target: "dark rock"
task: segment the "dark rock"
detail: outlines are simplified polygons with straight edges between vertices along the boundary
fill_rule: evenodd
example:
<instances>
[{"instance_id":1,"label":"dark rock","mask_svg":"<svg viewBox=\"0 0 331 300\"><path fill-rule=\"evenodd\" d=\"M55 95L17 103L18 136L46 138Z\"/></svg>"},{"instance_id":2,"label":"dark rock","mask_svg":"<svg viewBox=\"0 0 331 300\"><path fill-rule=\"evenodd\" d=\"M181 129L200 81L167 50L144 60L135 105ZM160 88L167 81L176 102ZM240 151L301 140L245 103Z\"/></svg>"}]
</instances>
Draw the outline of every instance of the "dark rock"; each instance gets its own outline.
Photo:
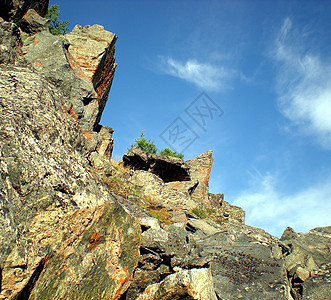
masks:
<instances>
[{"instance_id":1,"label":"dark rock","mask_svg":"<svg viewBox=\"0 0 331 300\"><path fill-rule=\"evenodd\" d=\"M49 20L40 16L34 9L29 9L22 19L19 23L20 28L25 32L29 34L33 34L44 30L48 30L49 24Z\"/></svg>"},{"instance_id":2,"label":"dark rock","mask_svg":"<svg viewBox=\"0 0 331 300\"><path fill-rule=\"evenodd\" d=\"M1 8L0 13L0 17L7 21L18 22L20 21L29 9L32 9L36 11L41 17L45 17L46 14L48 9L49 1L50 0L37 0L39 1L31 0L0 0L0 6Z\"/></svg>"},{"instance_id":3,"label":"dark rock","mask_svg":"<svg viewBox=\"0 0 331 300\"><path fill-rule=\"evenodd\" d=\"M123 161L125 166L129 166L136 170L142 170L149 171L155 174L161 178L164 182L175 181L185 181L190 180L189 169L187 165L180 159L175 157L167 156L152 154L146 152L138 148L134 147L127 152L123 157Z\"/></svg>"},{"instance_id":4,"label":"dark rock","mask_svg":"<svg viewBox=\"0 0 331 300\"><path fill-rule=\"evenodd\" d=\"M247 299L258 299L262 293L266 299L279 299L282 295L282 287L285 283L285 274L283 271L283 264L282 260L276 260L271 258L269 245L272 245L274 238L262 231L245 225L225 224L221 226L219 232L201 239L196 242L200 257L209 257L212 274L216 291L220 299L236 299L240 298Z\"/></svg>"},{"instance_id":5,"label":"dark rock","mask_svg":"<svg viewBox=\"0 0 331 300\"><path fill-rule=\"evenodd\" d=\"M328 298L331 294L331 263L327 264L323 264L320 268L313 272L311 277L303 283L303 293L302 298L305 299L328 299Z\"/></svg>"},{"instance_id":6,"label":"dark rock","mask_svg":"<svg viewBox=\"0 0 331 300\"><path fill-rule=\"evenodd\" d=\"M13 64L17 61L19 56L21 52L22 42L20 32L18 27L16 24L7 22L0 19L0 64Z\"/></svg>"}]
</instances>

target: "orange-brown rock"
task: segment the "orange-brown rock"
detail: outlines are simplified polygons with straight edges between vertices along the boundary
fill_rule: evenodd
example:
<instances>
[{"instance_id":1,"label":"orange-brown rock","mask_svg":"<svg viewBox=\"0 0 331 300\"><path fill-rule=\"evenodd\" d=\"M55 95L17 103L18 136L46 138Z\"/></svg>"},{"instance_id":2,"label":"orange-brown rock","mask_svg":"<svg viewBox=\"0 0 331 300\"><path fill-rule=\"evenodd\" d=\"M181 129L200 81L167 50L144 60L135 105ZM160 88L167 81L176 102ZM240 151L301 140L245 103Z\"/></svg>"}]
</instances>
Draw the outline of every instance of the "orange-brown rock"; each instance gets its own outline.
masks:
<instances>
[{"instance_id":1,"label":"orange-brown rock","mask_svg":"<svg viewBox=\"0 0 331 300\"><path fill-rule=\"evenodd\" d=\"M197 180L199 183L191 195L192 199L197 202L201 202L206 205L210 206L210 203L208 197L209 183L209 179L213 161L212 154L212 150L206 152L199 155L195 158L185 162L189 166L190 170L190 176L192 181Z\"/></svg>"},{"instance_id":2,"label":"orange-brown rock","mask_svg":"<svg viewBox=\"0 0 331 300\"><path fill-rule=\"evenodd\" d=\"M85 117L88 117L91 121L90 125L95 129L100 120L102 112L105 106L113 79L116 66L114 54L115 50L116 35L108 31L104 30L104 27L99 25L87 26L83 27L76 25L72 32L64 36L70 42L69 52L86 77L93 83L93 86L97 94L97 98L86 104L84 113ZM76 72L77 76L82 76L77 70Z\"/></svg>"}]
</instances>

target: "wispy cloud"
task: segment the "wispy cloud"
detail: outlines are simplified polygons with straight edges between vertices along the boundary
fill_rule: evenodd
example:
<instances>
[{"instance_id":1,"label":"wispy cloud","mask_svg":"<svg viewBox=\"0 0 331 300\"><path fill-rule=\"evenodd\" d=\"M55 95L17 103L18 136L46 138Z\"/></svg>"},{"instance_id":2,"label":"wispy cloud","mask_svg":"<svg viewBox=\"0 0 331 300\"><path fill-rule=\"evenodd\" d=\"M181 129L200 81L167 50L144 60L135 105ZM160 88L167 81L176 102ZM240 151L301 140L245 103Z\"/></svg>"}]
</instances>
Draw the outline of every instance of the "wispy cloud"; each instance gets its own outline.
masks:
<instances>
[{"instance_id":1,"label":"wispy cloud","mask_svg":"<svg viewBox=\"0 0 331 300\"><path fill-rule=\"evenodd\" d=\"M278 176L273 174L268 174L263 176L259 174L255 176L249 189L240 193L232 204L242 207L246 212L246 224L265 229L268 232L279 237L287 226L291 226L296 230L305 232L315 227L326 226L330 225L330 221L331 203L330 199L331 191L331 176L320 183L312 185L292 194L284 194L277 188Z\"/></svg>"},{"instance_id":2,"label":"wispy cloud","mask_svg":"<svg viewBox=\"0 0 331 300\"><path fill-rule=\"evenodd\" d=\"M275 48L273 52L273 56L275 60L279 65L278 76L279 106L281 111L292 123L299 132L307 135L313 135L321 145L331 150L331 61L315 51L308 49L305 42L301 37L310 34L306 32L300 32L293 29L292 21L287 17L284 21L275 43Z\"/></svg>"},{"instance_id":3,"label":"wispy cloud","mask_svg":"<svg viewBox=\"0 0 331 300\"><path fill-rule=\"evenodd\" d=\"M236 72L235 70L222 66L217 65L213 65L209 63L204 63L200 62L195 59L188 59L187 61L183 62L174 59L170 57L166 57L160 56L160 66L162 71L167 74L187 81L194 84L200 88L207 91L219 91L224 90L230 87L229 84L230 80L235 76Z\"/></svg>"}]
</instances>

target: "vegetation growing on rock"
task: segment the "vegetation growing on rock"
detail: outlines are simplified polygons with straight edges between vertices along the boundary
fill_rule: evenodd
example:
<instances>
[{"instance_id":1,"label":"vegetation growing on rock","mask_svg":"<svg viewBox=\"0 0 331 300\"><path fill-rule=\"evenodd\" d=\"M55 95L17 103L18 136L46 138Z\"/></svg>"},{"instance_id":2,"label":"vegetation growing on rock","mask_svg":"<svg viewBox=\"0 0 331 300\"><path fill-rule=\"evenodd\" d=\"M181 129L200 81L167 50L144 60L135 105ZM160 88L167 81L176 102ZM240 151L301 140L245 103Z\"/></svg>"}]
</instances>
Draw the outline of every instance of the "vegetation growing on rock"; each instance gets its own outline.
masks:
<instances>
[{"instance_id":1,"label":"vegetation growing on rock","mask_svg":"<svg viewBox=\"0 0 331 300\"><path fill-rule=\"evenodd\" d=\"M50 20L50 24L49 28L50 32L54 35L63 35L69 32L68 26L70 23L68 20L64 21L58 19L60 11L59 10L59 5L56 4L49 7L47 13L45 17Z\"/></svg>"},{"instance_id":2,"label":"vegetation growing on rock","mask_svg":"<svg viewBox=\"0 0 331 300\"><path fill-rule=\"evenodd\" d=\"M136 147L147 152L148 153L153 154L157 154L158 151L156 146L152 140L151 139L147 140L146 139L142 130L140 138L136 139L135 138L135 143L131 145L131 147L127 150L133 149L131 148ZM166 148L159 152L159 155L162 155L176 157L182 159L180 160L184 160L184 154L180 153L178 153L175 151L170 150L172 149Z\"/></svg>"}]
</instances>

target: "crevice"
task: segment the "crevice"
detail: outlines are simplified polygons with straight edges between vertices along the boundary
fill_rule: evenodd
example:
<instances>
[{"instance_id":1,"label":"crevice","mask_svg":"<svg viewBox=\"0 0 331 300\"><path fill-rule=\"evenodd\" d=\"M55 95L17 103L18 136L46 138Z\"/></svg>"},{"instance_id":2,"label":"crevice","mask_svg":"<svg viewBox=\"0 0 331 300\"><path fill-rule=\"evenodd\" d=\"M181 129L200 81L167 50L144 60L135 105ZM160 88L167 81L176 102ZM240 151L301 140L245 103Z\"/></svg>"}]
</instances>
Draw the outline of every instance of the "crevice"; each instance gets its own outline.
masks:
<instances>
[{"instance_id":1,"label":"crevice","mask_svg":"<svg viewBox=\"0 0 331 300\"><path fill-rule=\"evenodd\" d=\"M160 254L155 251L157 249L152 249L142 246L140 248L140 255L148 254L150 253L156 255L158 257L160 257Z\"/></svg>"},{"instance_id":2,"label":"crevice","mask_svg":"<svg viewBox=\"0 0 331 300\"><path fill-rule=\"evenodd\" d=\"M188 192L191 197L193 193L196 189L199 184L199 182L197 182L197 183L188 189Z\"/></svg>"},{"instance_id":3,"label":"crevice","mask_svg":"<svg viewBox=\"0 0 331 300\"><path fill-rule=\"evenodd\" d=\"M95 98L87 97L83 97L82 100L84 106L86 106L94 100L95 100Z\"/></svg>"},{"instance_id":4,"label":"crevice","mask_svg":"<svg viewBox=\"0 0 331 300\"><path fill-rule=\"evenodd\" d=\"M17 300L28 300L31 293L35 285L35 284L39 278L41 273L43 270L45 266L47 261L48 261L48 257L46 256L42 258L39 264L34 271L28 282L22 290L18 293L14 299Z\"/></svg>"},{"instance_id":5,"label":"crevice","mask_svg":"<svg viewBox=\"0 0 331 300\"><path fill-rule=\"evenodd\" d=\"M127 298L127 296L129 288L122 294L121 293L119 300L126 300Z\"/></svg>"},{"instance_id":6,"label":"crevice","mask_svg":"<svg viewBox=\"0 0 331 300\"><path fill-rule=\"evenodd\" d=\"M287 272L288 281L289 281L291 289L290 293L293 299L296 300L301 300L303 296L303 281L299 278L294 275L292 278L289 274L289 272Z\"/></svg>"},{"instance_id":7,"label":"crevice","mask_svg":"<svg viewBox=\"0 0 331 300\"><path fill-rule=\"evenodd\" d=\"M164 265L168 266L171 274L175 272L174 271L171 263L171 256L165 255L161 255L161 258Z\"/></svg>"},{"instance_id":8,"label":"crevice","mask_svg":"<svg viewBox=\"0 0 331 300\"><path fill-rule=\"evenodd\" d=\"M198 230L196 228L187 223L185 229L187 231L193 233L194 233Z\"/></svg>"},{"instance_id":9,"label":"crevice","mask_svg":"<svg viewBox=\"0 0 331 300\"><path fill-rule=\"evenodd\" d=\"M143 225L141 225L141 233L142 233L148 230L149 228L150 230L150 227Z\"/></svg>"}]
</instances>

